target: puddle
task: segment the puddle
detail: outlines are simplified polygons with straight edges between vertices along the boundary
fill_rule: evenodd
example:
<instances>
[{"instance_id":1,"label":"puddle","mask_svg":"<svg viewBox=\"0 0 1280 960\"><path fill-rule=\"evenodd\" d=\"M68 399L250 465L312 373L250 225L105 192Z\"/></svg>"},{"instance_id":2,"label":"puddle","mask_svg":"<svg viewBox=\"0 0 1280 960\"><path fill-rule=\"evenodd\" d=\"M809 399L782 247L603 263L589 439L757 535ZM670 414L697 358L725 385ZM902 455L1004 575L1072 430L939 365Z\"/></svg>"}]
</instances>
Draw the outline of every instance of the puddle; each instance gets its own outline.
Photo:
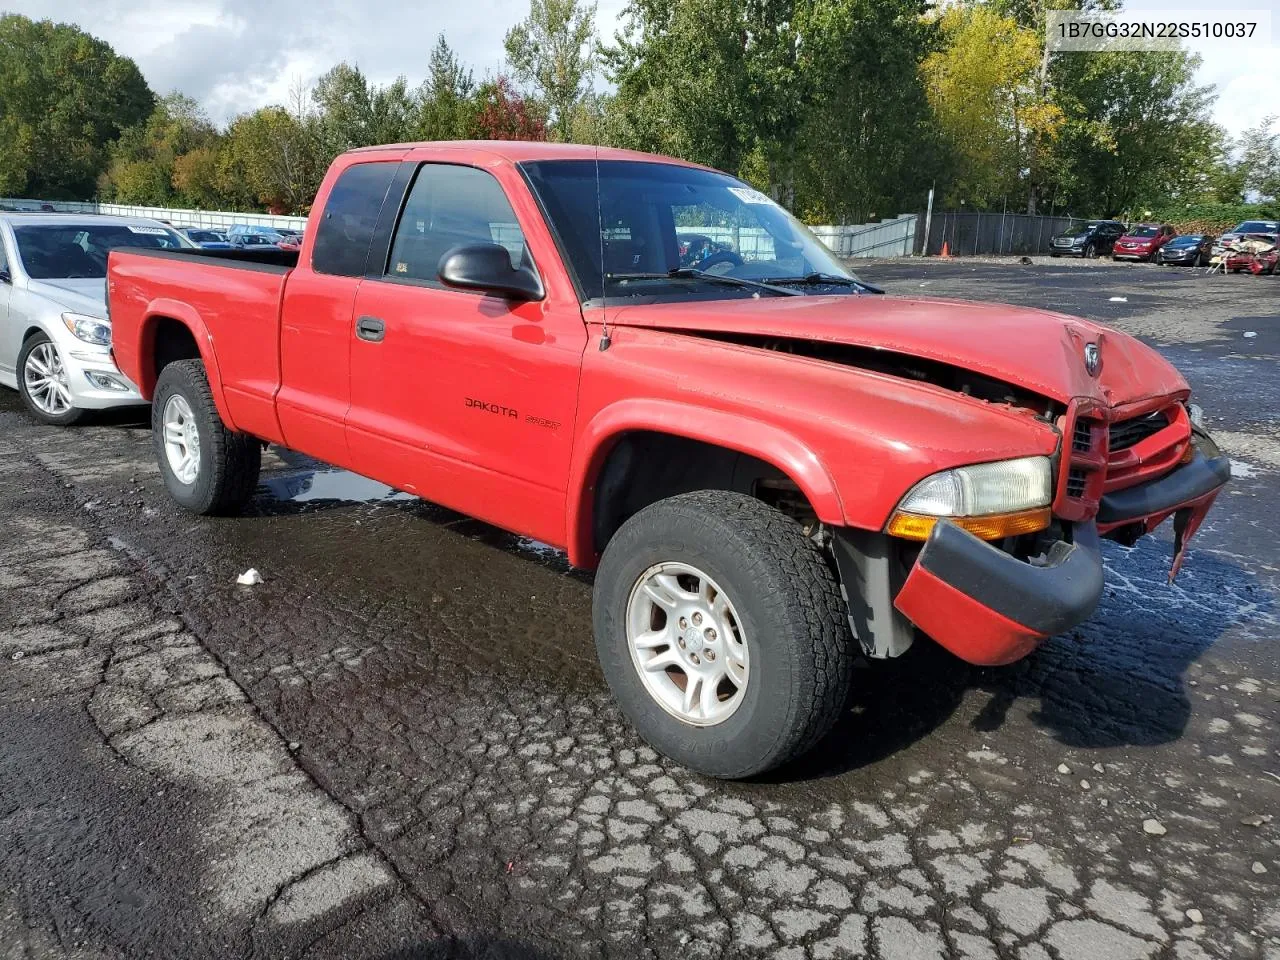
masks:
<instances>
[{"instance_id":1,"label":"puddle","mask_svg":"<svg viewBox=\"0 0 1280 960\"><path fill-rule=\"evenodd\" d=\"M323 502L367 503L416 500L413 495L397 490L387 485L345 470L316 470L262 478L261 485L272 499L284 503L300 504Z\"/></svg>"}]
</instances>

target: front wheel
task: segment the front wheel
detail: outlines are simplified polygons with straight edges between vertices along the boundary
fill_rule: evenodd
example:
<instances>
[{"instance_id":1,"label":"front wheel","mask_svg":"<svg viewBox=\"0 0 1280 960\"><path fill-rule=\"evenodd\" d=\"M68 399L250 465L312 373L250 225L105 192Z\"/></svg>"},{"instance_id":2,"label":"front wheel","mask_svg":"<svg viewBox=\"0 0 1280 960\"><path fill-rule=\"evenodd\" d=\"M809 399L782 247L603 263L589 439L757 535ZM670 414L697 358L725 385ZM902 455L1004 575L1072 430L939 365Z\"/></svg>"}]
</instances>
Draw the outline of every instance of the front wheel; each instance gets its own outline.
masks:
<instances>
[{"instance_id":1,"label":"front wheel","mask_svg":"<svg viewBox=\"0 0 1280 960\"><path fill-rule=\"evenodd\" d=\"M624 713L645 740L667 756L700 773L720 778L743 778L763 773L807 752L831 727L845 704L854 656L844 603L835 579L820 550L795 521L752 497L723 491L698 491L653 503L629 519L608 544L595 580L593 617L597 650L605 676Z\"/></svg>"},{"instance_id":2,"label":"front wheel","mask_svg":"<svg viewBox=\"0 0 1280 960\"><path fill-rule=\"evenodd\" d=\"M1087 243L1083 249L1082 256L1085 259L1093 259L1097 258L1097 252L1095 246L1091 243Z\"/></svg>"},{"instance_id":3,"label":"front wheel","mask_svg":"<svg viewBox=\"0 0 1280 960\"><path fill-rule=\"evenodd\" d=\"M158 379L152 403L152 433L157 458L166 488L181 505L198 514L224 514L236 512L250 499L257 485L261 460L261 449L256 438L228 430L217 413L202 360L182 360L165 365Z\"/></svg>"},{"instance_id":4,"label":"front wheel","mask_svg":"<svg viewBox=\"0 0 1280 960\"><path fill-rule=\"evenodd\" d=\"M29 413L42 423L61 426L71 426L84 418L86 411L73 407L68 374L57 348L47 335L36 331L23 344L17 360L19 393Z\"/></svg>"}]
</instances>

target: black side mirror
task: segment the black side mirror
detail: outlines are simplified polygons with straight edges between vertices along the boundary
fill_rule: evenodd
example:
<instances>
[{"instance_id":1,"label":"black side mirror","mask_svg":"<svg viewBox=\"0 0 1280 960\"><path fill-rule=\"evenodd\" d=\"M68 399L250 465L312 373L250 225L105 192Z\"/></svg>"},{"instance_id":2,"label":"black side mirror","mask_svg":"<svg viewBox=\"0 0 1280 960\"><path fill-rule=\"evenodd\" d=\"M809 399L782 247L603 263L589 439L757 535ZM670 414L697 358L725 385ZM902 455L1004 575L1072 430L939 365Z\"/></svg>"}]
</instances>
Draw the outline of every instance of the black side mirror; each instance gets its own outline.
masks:
<instances>
[{"instance_id":1,"label":"black side mirror","mask_svg":"<svg viewBox=\"0 0 1280 960\"><path fill-rule=\"evenodd\" d=\"M0 268L0 283L11 284L12 282L12 277L9 271L4 268Z\"/></svg>"},{"instance_id":2,"label":"black side mirror","mask_svg":"<svg viewBox=\"0 0 1280 960\"><path fill-rule=\"evenodd\" d=\"M517 300L530 301L543 299L545 292L539 276L528 266L513 268L508 250L500 244L489 242L476 242L453 247L444 254L439 262L438 274L441 281L451 287L484 291Z\"/></svg>"}]
</instances>

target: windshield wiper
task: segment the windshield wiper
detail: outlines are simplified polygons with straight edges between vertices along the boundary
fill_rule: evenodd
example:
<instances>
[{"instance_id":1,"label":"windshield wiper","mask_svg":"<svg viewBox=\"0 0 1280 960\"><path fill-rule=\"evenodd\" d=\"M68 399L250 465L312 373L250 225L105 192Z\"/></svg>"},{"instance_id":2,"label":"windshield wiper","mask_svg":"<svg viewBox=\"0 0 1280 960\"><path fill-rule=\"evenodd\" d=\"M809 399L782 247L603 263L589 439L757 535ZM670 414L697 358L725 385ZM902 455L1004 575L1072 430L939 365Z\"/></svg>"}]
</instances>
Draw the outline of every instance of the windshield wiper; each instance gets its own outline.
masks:
<instances>
[{"instance_id":1,"label":"windshield wiper","mask_svg":"<svg viewBox=\"0 0 1280 960\"><path fill-rule=\"evenodd\" d=\"M884 290L852 278L817 272L802 276L767 278L762 282L770 284L838 285L855 287L868 293L883 294Z\"/></svg>"},{"instance_id":2,"label":"windshield wiper","mask_svg":"<svg viewBox=\"0 0 1280 960\"><path fill-rule=\"evenodd\" d=\"M663 273L651 272L617 273L606 274L606 280L648 280L693 279L722 284L768 291L775 294L789 296L802 295L797 291L771 285L767 282L751 280L724 275L714 274L691 267L680 267Z\"/></svg>"}]
</instances>

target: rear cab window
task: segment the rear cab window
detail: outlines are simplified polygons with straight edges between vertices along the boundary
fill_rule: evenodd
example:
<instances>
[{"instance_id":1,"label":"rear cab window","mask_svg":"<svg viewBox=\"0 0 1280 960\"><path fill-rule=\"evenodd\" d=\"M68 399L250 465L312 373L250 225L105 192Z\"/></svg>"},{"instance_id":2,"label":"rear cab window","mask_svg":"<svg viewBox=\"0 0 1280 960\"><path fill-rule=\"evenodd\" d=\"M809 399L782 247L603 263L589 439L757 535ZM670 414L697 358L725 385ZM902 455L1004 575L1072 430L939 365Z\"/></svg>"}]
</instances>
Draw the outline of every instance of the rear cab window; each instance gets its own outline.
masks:
<instances>
[{"instance_id":1,"label":"rear cab window","mask_svg":"<svg viewBox=\"0 0 1280 960\"><path fill-rule=\"evenodd\" d=\"M520 225L501 185L490 173L474 167L441 163L423 163L416 173L392 240L389 258L384 271L385 278L439 285L438 274L439 264L444 254L456 246L480 242L493 242L506 249L514 269L526 263L532 266Z\"/></svg>"},{"instance_id":2,"label":"rear cab window","mask_svg":"<svg viewBox=\"0 0 1280 960\"><path fill-rule=\"evenodd\" d=\"M374 161L350 166L340 174L329 195L316 234L312 255L312 269L318 273L355 277L364 275L372 238L391 183L399 164L394 161ZM264 236L260 241L270 243Z\"/></svg>"}]
</instances>

